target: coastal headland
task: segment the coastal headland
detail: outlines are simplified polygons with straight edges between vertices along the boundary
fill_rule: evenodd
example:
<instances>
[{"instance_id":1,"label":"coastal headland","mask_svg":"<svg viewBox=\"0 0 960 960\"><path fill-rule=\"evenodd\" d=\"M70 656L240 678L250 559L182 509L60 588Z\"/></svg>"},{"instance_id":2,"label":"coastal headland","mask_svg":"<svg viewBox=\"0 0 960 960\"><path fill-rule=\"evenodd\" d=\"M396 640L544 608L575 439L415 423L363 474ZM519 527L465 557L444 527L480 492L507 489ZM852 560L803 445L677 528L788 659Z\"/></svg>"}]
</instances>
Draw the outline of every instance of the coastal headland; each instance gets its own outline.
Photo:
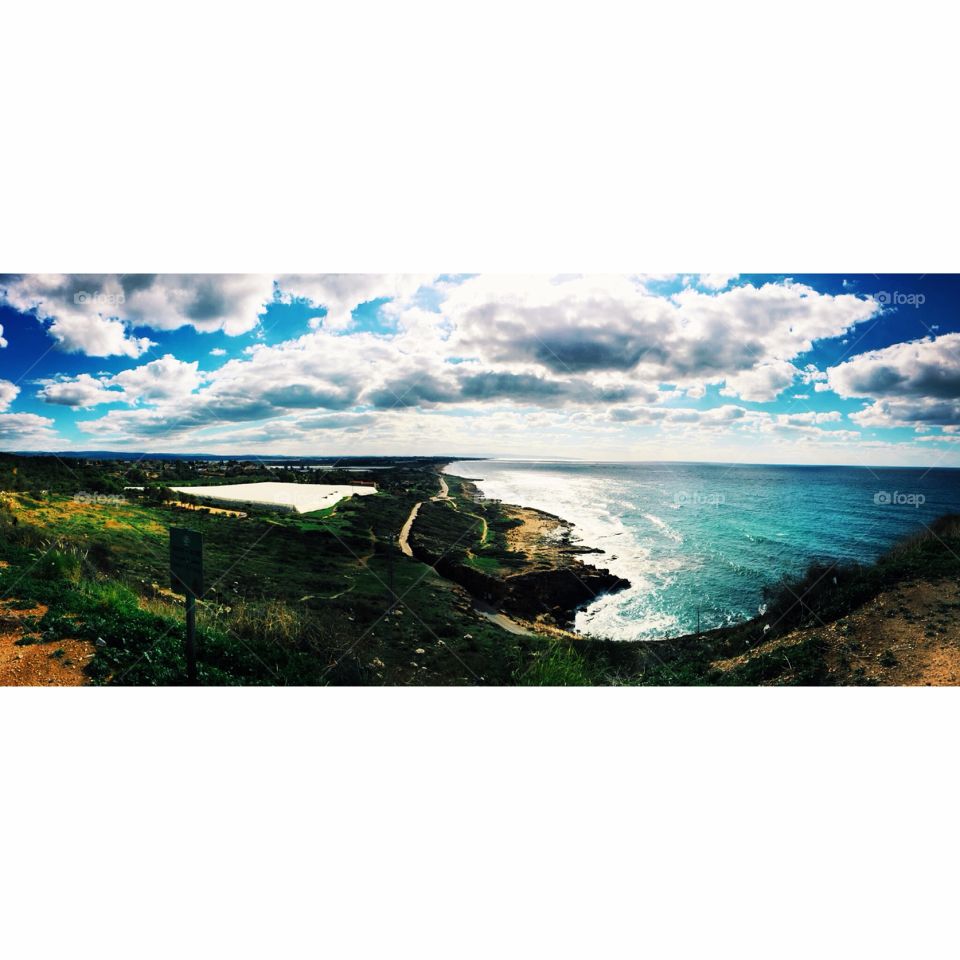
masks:
<instances>
[{"instance_id":1,"label":"coastal headland","mask_svg":"<svg viewBox=\"0 0 960 960\"><path fill-rule=\"evenodd\" d=\"M576 610L600 596L630 587L628 582L605 569L583 563L579 556L593 551L571 542L572 525L564 519L533 508L487 500L480 495L473 481L448 475L443 480L445 494L420 505L409 537L413 556L430 565L442 575L466 588L474 598L522 621L528 627L548 633L572 630Z\"/></svg>"}]
</instances>

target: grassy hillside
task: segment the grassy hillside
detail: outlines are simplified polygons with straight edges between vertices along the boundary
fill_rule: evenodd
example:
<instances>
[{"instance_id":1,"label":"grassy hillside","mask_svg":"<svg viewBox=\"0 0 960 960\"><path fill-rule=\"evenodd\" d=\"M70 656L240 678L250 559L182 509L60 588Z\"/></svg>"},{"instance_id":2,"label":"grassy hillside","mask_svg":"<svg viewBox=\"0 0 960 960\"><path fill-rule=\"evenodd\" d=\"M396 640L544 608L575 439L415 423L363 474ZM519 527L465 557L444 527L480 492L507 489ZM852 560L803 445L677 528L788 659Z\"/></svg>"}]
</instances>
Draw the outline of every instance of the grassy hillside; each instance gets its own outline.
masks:
<instances>
[{"instance_id":1,"label":"grassy hillside","mask_svg":"<svg viewBox=\"0 0 960 960\"><path fill-rule=\"evenodd\" d=\"M56 492L52 476L25 478L22 464L17 473L25 490L0 494L0 597L47 606L47 612L28 634L30 641L54 645L69 637L94 642L97 653L87 673L98 682L151 684L183 681L183 609L168 588L168 529L177 524L204 533L206 593L197 608L202 683L503 683L511 681L523 644L475 615L465 592L437 575L431 568L398 552L396 539L413 503L437 488L436 474L421 468L403 469L381 481L384 492L343 502L317 514L285 516L252 513L243 519L181 509L151 501L150 491L141 501L77 500L67 492ZM59 486L76 486L72 478Z\"/></svg>"}]
</instances>

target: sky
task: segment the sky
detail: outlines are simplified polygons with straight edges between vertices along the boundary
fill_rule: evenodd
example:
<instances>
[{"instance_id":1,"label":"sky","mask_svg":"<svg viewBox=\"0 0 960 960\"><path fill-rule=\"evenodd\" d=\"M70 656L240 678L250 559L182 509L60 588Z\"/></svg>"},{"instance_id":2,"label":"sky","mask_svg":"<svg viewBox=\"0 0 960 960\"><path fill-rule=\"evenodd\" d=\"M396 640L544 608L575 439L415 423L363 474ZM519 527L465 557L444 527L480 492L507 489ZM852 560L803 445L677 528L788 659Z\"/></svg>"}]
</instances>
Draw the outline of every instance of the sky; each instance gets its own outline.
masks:
<instances>
[{"instance_id":1,"label":"sky","mask_svg":"<svg viewBox=\"0 0 960 960\"><path fill-rule=\"evenodd\" d=\"M401 275L113 275L0 275L0 449L306 455L401 454L631 461L660 460L960 466L960 276L950 275Z\"/></svg>"}]
</instances>

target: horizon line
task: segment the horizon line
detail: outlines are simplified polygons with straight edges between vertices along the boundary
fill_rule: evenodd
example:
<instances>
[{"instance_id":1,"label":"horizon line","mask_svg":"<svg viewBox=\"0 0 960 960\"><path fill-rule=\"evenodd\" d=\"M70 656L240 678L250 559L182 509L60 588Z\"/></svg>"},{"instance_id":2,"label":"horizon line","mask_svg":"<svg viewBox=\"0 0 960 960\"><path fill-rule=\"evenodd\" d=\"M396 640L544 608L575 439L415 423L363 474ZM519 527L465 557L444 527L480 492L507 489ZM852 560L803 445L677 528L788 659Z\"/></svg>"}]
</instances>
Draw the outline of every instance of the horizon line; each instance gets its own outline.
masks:
<instances>
[{"instance_id":1,"label":"horizon line","mask_svg":"<svg viewBox=\"0 0 960 960\"><path fill-rule=\"evenodd\" d=\"M337 455L291 454L203 453L197 452L88 450L76 450L38 451L0 450L0 455L17 456L88 457L95 460L98 456L108 456L118 459L148 459L152 457L173 457L185 459L230 459L251 462L269 460L339 461L353 459L397 460L402 459L441 460L450 463L464 461L490 461L508 463L625 465L654 464L667 464L786 467L825 467L865 469L960 470L960 466L940 465L928 465L792 462L777 462L734 460L702 460L668 459L617 460L568 458L516 457L481 455L416 454L411 453L389 454L343 454Z\"/></svg>"}]
</instances>

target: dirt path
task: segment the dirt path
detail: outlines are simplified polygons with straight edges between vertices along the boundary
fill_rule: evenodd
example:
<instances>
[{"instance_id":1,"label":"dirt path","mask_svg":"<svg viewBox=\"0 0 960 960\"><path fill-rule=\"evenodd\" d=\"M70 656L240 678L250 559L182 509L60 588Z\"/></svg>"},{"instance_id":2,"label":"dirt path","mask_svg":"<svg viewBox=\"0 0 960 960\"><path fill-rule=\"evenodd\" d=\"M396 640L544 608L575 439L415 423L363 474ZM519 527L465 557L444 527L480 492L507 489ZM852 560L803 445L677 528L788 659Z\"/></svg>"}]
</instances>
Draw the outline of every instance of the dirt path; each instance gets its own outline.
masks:
<instances>
[{"instance_id":1,"label":"dirt path","mask_svg":"<svg viewBox=\"0 0 960 960\"><path fill-rule=\"evenodd\" d=\"M523 636L535 636L534 632L524 627L505 614L496 610L482 601L476 600L474 604L474 610L483 617L511 634Z\"/></svg>"},{"instance_id":2,"label":"dirt path","mask_svg":"<svg viewBox=\"0 0 960 960\"><path fill-rule=\"evenodd\" d=\"M482 531L480 541L481 546L486 543L488 538L489 530L488 524L485 518L476 514L465 514L479 520L482 526Z\"/></svg>"},{"instance_id":3,"label":"dirt path","mask_svg":"<svg viewBox=\"0 0 960 960\"><path fill-rule=\"evenodd\" d=\"M48 609L42 605L26 609L14 609L15 601L0 602L0 686L76 686L88 683L82 668L94 657L95 650L92 644L84 641L69 639L46 643L16 643L33 634L31 622L42 618Z\"/></svg>"},{"instance_id":4,"label":"dirt path","mask_svg":"<svg viewBox=\"0 0 960 960\"><path fill-rule=\"evenodd\" d=\"M400 532L398 543L402 553L409 557L413 557L413 553L409 543L409 536L412 525L423 502L418 502L413 507Z\"/></svg>"},{"instance_id":5,"label":"dirt path","mask_svg":"<svg viewBox=\"0 0 960 960\"><path fill-rule=\"evenodd\" d=\"M412 525L422 505L422 501L414 505L409 516L403 526L399 535L398 544L403 554L409 557L414 557L409 544L409 536ZM440 475L439 479L440 485L440 493L431 498L431 501L449 501L456 509L456 504L449 496L449 488L444 478Z\"/></svg>"}]
</instances>

